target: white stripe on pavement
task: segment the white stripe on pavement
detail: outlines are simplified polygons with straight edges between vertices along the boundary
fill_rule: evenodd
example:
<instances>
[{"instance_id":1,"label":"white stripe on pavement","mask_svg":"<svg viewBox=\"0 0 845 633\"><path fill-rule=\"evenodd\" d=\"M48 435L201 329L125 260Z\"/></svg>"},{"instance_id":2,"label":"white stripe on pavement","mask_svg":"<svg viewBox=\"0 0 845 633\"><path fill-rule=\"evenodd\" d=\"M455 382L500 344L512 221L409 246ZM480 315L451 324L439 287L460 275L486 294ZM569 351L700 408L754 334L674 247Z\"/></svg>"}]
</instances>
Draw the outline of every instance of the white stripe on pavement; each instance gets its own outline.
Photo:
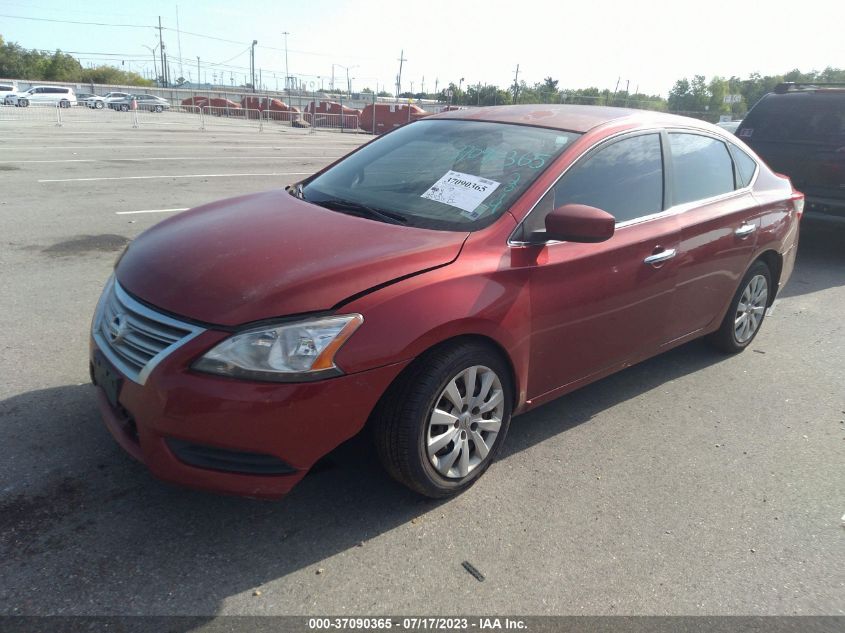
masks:
<instances>
[{"instance_id":1,"label":"white stripe on pavement","mask_svg":"<svg viewBox=\"0 0 845 633\"><path fill-rule=\"evenodd\" d=\"M269 173L235 173L213 174L175 175L124 176L118 177L100 177L80 178L58 179L41 179L36 182L43 183L72 182L106 181L121 180L161 179L174 178L208 178L231 177L252 177L259 176L263 177L276 176L303 175L309 175L314 172L273 172Z\"/></svg>"},{"instance_id":2,"label":"white stripe on pavement","mask_svg":"<svg viewBox=\"0 0 845 633\"><path fill-rule=\"evenodd\" d=\"M169 209L143 210L133 211L119 211L114 213L120 215L131 214L161 213L172 212L179 212L184 211L190 208L171 208Z\"/></svg>"},{"instance_id":3,"label":"white stripe on pavement","mask_svg":"<svg viewBox=\"0 0 845 633\"><path fill-rule=\"evenodd\" d=\"M331 158L327 156L289 156L266 155L262 156L231 156L209 157L163 157L96 159L62 159L40 160L0 160L0 164L41 164L64 163L93 163L100 162L104 163L123 162L168 161L189 161L244 160L263 160L267 159L280 160L295 160L313 158Z\"/></svg>"},{"instance_id":4,"label":"white stripe on pavement","mask_svg":"<svg viewBox=\"0 0 845 633\"><path fill-rule=\"evenodd\" d=\"M364 143L350 143L331 145L310 146L306 144L298 145L252 145L244 146L235 144L225 145L218 145L205 143L168 145L167 148L200 148L208 150L233 149L316 149L338 149L355 148ZM161 147L157 144L133 145L79 145L57 146L32 145L28 146L6 146L0 143L0 150L29 150L33 151L54 150L95 149L102 151L107 150L138 149L156 149ZM112 141L116 139L104 139L104 143Z\"/></svg>"}]
</instances>

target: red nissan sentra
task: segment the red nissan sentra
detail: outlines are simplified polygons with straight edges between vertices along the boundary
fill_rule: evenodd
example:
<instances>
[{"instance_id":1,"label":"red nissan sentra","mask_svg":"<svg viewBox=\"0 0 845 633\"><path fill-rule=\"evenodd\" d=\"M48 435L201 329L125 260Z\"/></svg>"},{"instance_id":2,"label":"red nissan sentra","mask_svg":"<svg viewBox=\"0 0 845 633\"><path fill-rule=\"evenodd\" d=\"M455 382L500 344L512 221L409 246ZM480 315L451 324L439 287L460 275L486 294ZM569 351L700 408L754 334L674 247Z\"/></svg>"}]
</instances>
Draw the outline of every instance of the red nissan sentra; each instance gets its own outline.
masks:
<instances>
[{"instance_id":1,"label":"red nissan sentra","mask_svg":"<svg viewBox=\"0 0 845 633\"><path fill-rule=\"evenodd\" d=\"M755 338L769 306L792 273L804 200L785 177L773 173L739 139L705 122L664 114L603 107L533 105L456 111L418 121L387 134L292 187L215 202L168 219L136 238L122 255L96 309L92 327L91 370L104 420L117 441L161 479L199 488L258 497L278 497L288 492L319 458L370 423L381 460L391 476L424 495L440 498L466 489L489 467L504 441L512 417L628 366L705 334L725 352L741 352Z\"/></svg>"}]
</instances>

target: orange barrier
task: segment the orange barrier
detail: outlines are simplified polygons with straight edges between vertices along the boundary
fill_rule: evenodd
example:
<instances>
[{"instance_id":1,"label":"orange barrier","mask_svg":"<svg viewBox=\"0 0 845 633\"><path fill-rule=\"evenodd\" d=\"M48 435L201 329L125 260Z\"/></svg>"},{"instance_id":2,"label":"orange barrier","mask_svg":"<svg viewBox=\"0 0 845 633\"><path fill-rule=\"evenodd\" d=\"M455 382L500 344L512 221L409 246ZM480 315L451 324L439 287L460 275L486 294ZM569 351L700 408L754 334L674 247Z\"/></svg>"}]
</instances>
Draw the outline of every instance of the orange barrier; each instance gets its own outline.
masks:
<instances>
[{"instance_id":1,"label":"orange barrier","mask_svg":"<svg viewBox=\"0 0 845 633\"><path fill-rule=\"evenodd\" d=\"M415 105L378 103L367 105L363 110L359 119L361 128L366 131L377 134L383 133L410 122L423 118L432 114Z\"/></svg>"},{"instance_id":2,"label":"orange barrier","mask_svg":"<svg viewBox=\"0 0 845 633\"><path fill-rule=\"evenodd\" d=\"M304 109L304 113L313 115L313 124L317 126L328 126L328 119L338 119L338 117L323 117L320 115L343 115L343 119L342 126L348 128L356 128L361 115L360 110L341 105L340 103L329 101L311 101Z\"/></svg>"}]
</instances>

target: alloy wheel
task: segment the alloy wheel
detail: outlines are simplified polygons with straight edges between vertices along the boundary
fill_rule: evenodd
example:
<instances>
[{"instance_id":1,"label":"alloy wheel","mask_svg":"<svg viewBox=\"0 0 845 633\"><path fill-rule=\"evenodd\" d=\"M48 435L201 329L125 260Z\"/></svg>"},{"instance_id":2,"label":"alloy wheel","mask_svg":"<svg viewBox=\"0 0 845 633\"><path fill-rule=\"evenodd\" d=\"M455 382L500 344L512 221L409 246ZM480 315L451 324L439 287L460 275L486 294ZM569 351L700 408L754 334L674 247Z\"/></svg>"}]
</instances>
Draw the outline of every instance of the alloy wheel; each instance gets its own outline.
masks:
<instances>
[{"instance_id":1,"label":"alloy wheel","mask_svg":"<svg viewBox=\"0 0 845 633\"><path fill-rule=\"evenodd\" d=\"M751 278L741 295L736 310L734 321L734 335L737 342L741 344L745 343L751 339L759 328L765 313L768 296L768 286L766 278L759 274Z\"/></svg>"},{"instance_id":2,"label":"alloy wheel","mask_svg":"<svg viewBox=\"0 0 845 633\"><path fill-rule=\"evenodd\" d=\"M426 428L426 448L428 459L441 476L451 479L462 479L488 459L500 430L505 409L502 382L495 372L486 366L477 365L465 369L451 379L436 400Z\"/></svg>"}]
</instances>

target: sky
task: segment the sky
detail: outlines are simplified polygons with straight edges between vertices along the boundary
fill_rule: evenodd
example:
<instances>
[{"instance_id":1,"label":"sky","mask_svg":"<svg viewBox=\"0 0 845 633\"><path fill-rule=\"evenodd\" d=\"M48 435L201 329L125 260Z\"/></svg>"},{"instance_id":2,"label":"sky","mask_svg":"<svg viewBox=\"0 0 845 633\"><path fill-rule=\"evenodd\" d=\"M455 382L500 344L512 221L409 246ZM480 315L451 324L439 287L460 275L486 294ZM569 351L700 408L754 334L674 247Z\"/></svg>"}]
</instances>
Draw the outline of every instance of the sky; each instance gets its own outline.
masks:
<instances>
[{"instance_id":1,"label":"sky","mask_svg":"<svg viewBox=\"0 0 845 633\"><path fill-rule=\"evenodd\" d=\"M158 16L162 19L165 46L174 79L180 75L196 80L198 55L203 79L243 83L249 66L249 44L256 39L256 65L267 88L284 87L286 30L289 74L299 76L309 86L329 88L334 64L335 86L345 89L348 66L354 92L368 86L393 92L403 50L402 90L433 91L450 83L511 85L518 64L520 79L532 84L550 76L559 81L559 88L626 88L665 96L677 79L694 75L747 77L751 73L780 74L796 68L806 71L831 66L845 68L842 26L845 22L845 0L764 1L594 0L590 2L467 0L412 2L301 0L202 0L121 2L92 0L77 4L62 0L0 0L0 35L27 48L70 51L85 65L107 63L152 76L153 58L148 48L158 45ZM21 17L74 22L97 22L107 26L28 20ZM177 37L177 5L181 35Z\"/></svg>"}]
</instances>

